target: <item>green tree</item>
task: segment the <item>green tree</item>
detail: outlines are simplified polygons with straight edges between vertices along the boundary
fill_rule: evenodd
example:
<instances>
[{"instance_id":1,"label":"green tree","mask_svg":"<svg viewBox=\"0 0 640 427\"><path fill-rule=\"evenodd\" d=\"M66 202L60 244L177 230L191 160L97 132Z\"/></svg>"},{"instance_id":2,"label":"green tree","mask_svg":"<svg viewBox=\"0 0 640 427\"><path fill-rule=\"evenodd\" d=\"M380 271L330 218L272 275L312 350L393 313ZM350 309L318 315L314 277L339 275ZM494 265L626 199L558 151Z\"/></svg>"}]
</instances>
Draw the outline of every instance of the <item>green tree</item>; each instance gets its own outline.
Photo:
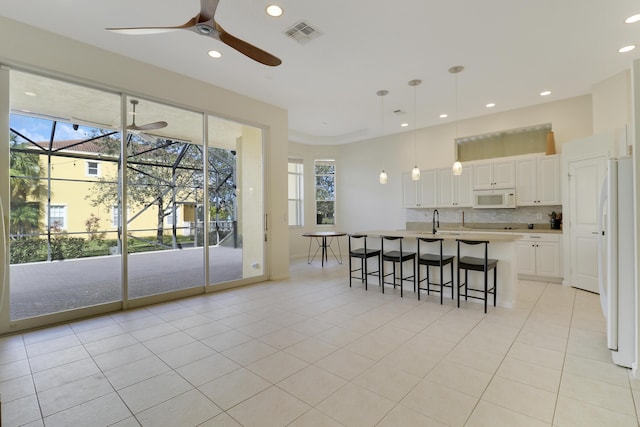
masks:
<instances>
[{"instance_id":1,"label":"green tree","mask_svg":"<svg viewBox=\"0 0 640 427\"><path fill-rule=\"evenodd\" d=\"M46 186L41 179L40 156L35 152L28 152L26 143L18 143L15 133L10 135L10 186L11 190L10 225L10 233L14 235L26 234L38 232L40 228L40 221L42 216L41 201L46 193Z\"/></svg>"},{"instance_id":2,"label":"green tree","mask_svg":"<svg viewBox=\"0 0 640 427\"><path fill-rule=\"evenodd\" d=\"M178 141L153 137L143 134L129 134L127 145L127 169L128 201L131 208L141 209L133 215L155 206L157 215L156 244L163 245L164 218L173 214L173 209L180 201L191 200L197 191L202 189L202 153L199 146ZM107 207L120 205L117 184L119 177L103 177L92 187L89 198L94 206L101 205ZM105 152L114 153L118 151L119 141L111 138L104 138L99 142Z\"/></svg>"},{"instance_id":3,"label":"green tree","mask_svg":"<svg viewBox=\"0 0 640 427\"><path fill-rule=\"evenodd\" d=\"M333 224L335 220L335 165L333 161L317 161L315 166L316 182L316 211L318 215L318 224Z\"/></svg>"}]
</instances>

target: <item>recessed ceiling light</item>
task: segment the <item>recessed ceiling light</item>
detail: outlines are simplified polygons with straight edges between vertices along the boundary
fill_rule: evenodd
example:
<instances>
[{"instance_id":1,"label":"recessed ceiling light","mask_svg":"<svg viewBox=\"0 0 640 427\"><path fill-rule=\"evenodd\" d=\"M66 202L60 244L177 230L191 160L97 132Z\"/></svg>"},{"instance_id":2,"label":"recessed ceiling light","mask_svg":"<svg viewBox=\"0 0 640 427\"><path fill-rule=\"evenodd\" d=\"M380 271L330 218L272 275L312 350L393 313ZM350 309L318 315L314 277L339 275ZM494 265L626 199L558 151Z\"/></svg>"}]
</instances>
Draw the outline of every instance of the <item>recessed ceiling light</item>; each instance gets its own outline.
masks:
<instances>
[{"instance_id":1,"label":"recessed ceiling light","mask_svg":"<svg viewBox=\"0 0 640 427\"><path fill-rule=\"evenodd\" d=\"M487 106L485 107L490 108L495 107L496 104L494 103L489 103L485 105Z\"/></svg>"},{"instance_id":2,"label":"recessed ceiling light","mask_svg":"<svg viewBox=\"0 0 640 427\"><path fill-rule=\"evenodd\" d=\"M404 127L406 127L410 124L406 123L403 123L399 126Z\"/></svg>"},{"instance_id":3,"label":"recessed ceiling light","mask_svg":"<svg viewBox=\"0 0 640 427\"><path fill-rule=\"evenodd\" d=\"M551 94L551 91L545 90L544 92L543 90L540 94L540 96L547 96Z\"/></svg>"},{"instance_id":4,"label":"recessed ceiling light","mask_svg":"<svg viewBox=\"0 0 640 427\"><path fill-rule=\"evenodd\" d=\"M208 55L213 58L219 58L223 55L218 51L214 50L212 50L208 52Z\"/></svg>"},{"instance_id":5,"label":"recessed ceiling light","mask_svg":"<svg viewBox=\"0 0 640 427\"><path fill-rule=\"evenodd\" d=\"M636 14L629 17L625 20L625 23L629 24L634 23L640 21L640 14Z\"/></svg>"},{"instance_id":6,"label":"recessed ceiling light","mask_svg":"<svg viewBox=\"0 0 640 427\"><path fill-rule=\"evenodd\" d=\"M443 118L447 118L448 116L446 113L444 114L442 114L438 117Z\"/></svg>"},{"instance_id":7,"label":"recessed ceiling light","mask_svg":"<svg viewBox=\"0 0 640 427\"><path fill-rule=\"evenodd\" d=\"M23 93L28 96L33 97L37 96L36 93L27 91Z\"/></svg>"},{"instance_id":8,"label":"recessed ceiling light","mask_svg":"<svg viewBox=\"0 0 640 427\"><path fill-rule=\"evenodd\" d=\"M635 49L637 47L634 45L630 45L622 47L617 51L620 53L626 53L631 51Z\"/></svg>"},{"instance_id":9,"label":"recessed ceiling light","mask_svg":"<svg viewBox=\"0 0 640 427\"><path fill-rule=\"evenodd\" d=\"M270 16L274 17L278 17L282 15L283 11L281 7L273 4L266 7L266 13Z\"/></svg>"}]
</instances>

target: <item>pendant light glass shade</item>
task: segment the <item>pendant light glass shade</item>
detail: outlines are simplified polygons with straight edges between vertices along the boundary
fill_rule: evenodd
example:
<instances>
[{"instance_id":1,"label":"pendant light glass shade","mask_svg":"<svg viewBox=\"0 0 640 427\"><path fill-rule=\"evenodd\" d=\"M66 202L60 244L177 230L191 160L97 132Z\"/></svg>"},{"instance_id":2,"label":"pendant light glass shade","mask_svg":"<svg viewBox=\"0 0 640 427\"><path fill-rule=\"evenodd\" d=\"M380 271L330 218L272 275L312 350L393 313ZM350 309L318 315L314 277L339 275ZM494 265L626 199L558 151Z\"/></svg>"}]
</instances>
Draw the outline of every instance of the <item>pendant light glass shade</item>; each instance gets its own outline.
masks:
<instances>
[{"instance_id":1,"label":"pendant light glass shade","mask_svg":"<svg viewBox=\"0 0 640 427\"><path fill-rule=\"evenodd\" d=\"M421 175L420 170L416 164L412 170L411 174L412 180L416 181L420 180Z\"/></svg>"},{"instance_id":2,"label":"pendant light glass shade","mask_svg":"<svg viewBox=\"0 0 640 427\"><path fill-rule=\"evenodd\" d=\"M459 161L458 154L457 137L458 139L458 74L464 70L464 67L459 65L452 67L448 70L450 73L454 74L455 84L455 134L454 143L455 157L455 161L452 166L452 171L453 175L457 176L462 175L463 169L462 163Z\"/></svg>"},{"instance_id":3,"label":"pendant light glass shade","mask_svg":"<svg viewBox=\"0 0 640 427\"><path fill-rule=\"evenodd\" d=\"M417 143L416 139L417 127L417 114L416 109L417 111L416 96L416 87L422 83L422 81L418 79L415 79L408 82L408 84L414 88L414 126L413 132L414 144L414 159L417 159ZM412 170L411 173L412 180L416 181L420 180L421 175L420 170L416 164Z\"/></svg>"},{"instance_id":4,"label":"pendant light glass shade","mask_svg":"<svg viewBox=\"0 0 640 427\"><path fill-rule=\"evenodd\" d=\"M384 97L389 93L388 90L380 90L375 93L381 98L381 115L382 133L383 138L384 136ZM380 171L379 180L379 184L387 184L388 180L388 176L384 169L384 160L383 163L383 167L381 173Z\"/></svg>"},{"instance_id":5,"label":"pendant light glass shade","mask_svg":"<svg viewBox=\"0 0 640 427\"><path fill-rule=\"evenodd\" d=\"M453 164L452 169L453 175L454 175L458 176L462 174L463 169L462 165L460 161L456 160Z\"/></svg>"}]
</instances>

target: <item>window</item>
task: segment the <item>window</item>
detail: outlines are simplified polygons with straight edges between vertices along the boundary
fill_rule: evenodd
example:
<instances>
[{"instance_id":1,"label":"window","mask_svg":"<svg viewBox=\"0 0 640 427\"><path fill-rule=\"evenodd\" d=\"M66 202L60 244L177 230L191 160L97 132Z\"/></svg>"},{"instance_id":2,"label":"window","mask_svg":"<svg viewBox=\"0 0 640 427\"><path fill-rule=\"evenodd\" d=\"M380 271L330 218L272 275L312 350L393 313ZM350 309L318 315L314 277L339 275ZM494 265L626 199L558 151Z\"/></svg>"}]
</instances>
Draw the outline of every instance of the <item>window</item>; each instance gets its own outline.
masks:
<instances>
[{"instance_id":1,"label":"window","mask_svg":"<svg viewBox=\"0 0 640 427\"><path fill-rule=\"evenodd\" d=\"M113 205L115 206L112 206L112 216L111 214L112 220L112 227L119 227L120 223L120 211L117 205Z\"/></svg>"},{"instance_id":2,"label":"window","mask_svg":"<svg viewBox=\"0 0 640 427\"><path fill-rule=\"evenodd\" d=\"M61 230L66 228L66 206L62 205L51 205L49 211L49 219L48 224L51 229L57 230Z\"/></svg>"},{"instance_id":3,"label":"window","mask_svg":"<svg viewBox=\"0 0 640 427\"><path fill-rule=\"evenodd\" d=\"M99 162L90 161L86 161L86 175L88 176L99 177L100 175L100 166Z\"/></svg>"},{"instance_id":4,"label":"window","mask_svg":"<svg viewBox=\"0 0 640 427\"><path fill-rule=\"evenodd\" d=\"M179 209L175 206L169 206L169 207L165 209L165 214L166 224L171 226L174 225L173 221L174 217L174 213L175 211L176 225L178 225L180 221L179 218Z\"/></svg>"},{"instance_id":5,"label":"window","mask_svg":"<svg viewBox=\"0 0 640 427\"><path fill-rule=\"evenodd\" d=\"M552 131L551 124L542 124L533 126L490 133L492 134L477 135L456 139L458 159L463 162L469 161L489 159L545 152L546 150L548 134Z\"/></svg>"},{"instance_id":6,"label":"window","mask_svg":"<svg viewBox=\"0 0 640 427\"><path fill-rule=\"evenodd\" d=\"M316 207L316 224L335 224L335 160L315 160L315 169Z\"/></svg>"},{"instance_id":7,"label":"window","mask_svg":"<svg viewBox=\"0 0 640 427\"><path fill-rule=\"evenodd\" d=\"M303 165L301 159L289 159L288 166L288 210L289 226L303 226Z\"/></svg>"}]
</instances>

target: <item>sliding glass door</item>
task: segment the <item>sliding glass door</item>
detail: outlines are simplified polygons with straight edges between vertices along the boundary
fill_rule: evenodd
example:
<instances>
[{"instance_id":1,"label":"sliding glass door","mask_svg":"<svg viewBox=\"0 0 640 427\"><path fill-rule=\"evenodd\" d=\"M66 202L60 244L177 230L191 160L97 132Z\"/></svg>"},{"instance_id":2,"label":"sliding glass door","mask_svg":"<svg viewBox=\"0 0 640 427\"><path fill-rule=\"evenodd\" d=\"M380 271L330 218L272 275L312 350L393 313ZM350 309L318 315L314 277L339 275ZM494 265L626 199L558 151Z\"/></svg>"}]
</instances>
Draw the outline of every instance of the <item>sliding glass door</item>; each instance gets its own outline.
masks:
<instances>
[{"instance_id":1,"label":"sliding glass door","mask_svg":"<svg viewBox=\"0 0 640 427\"><path fill-rule=\"evenodd\" d=\"M19 72L11 72L10 155L10 277L11 319L15 320L112 302L121 301L120 255L110 249L118 245L118 233L109 214L91 201L95 193L105 194L117 187L117 173L120 155L120 95Z\"/></svg>"},{"instance_id":2,"label":"sliding glass door","mask_svg":"<svg viewBox=\"0 0 640 427\"><path fill-rule=\"evenodd\" d=\"M196 287L204 288L205 280L203 244L199 242L196 224L196 214L204 199L203 147L202 140L202 114L192 112L144 100L130 98L127 103L130 120L126 141L126 215L126 226L128 261L128 295L130 299Z\"/></svg>"},{"instance_id":3,"label":"sliding glass door","mask_svg":"<svg viewBox=\"0 0 640 427\"><path fill-rule=\"evenodd\" d=\"M208 164L209 230L209 283L214 284L264 275L264 231L263 160L263 138L261 129L218 118L213 116L208 116Z\"/></svg>"}]
</instances>

